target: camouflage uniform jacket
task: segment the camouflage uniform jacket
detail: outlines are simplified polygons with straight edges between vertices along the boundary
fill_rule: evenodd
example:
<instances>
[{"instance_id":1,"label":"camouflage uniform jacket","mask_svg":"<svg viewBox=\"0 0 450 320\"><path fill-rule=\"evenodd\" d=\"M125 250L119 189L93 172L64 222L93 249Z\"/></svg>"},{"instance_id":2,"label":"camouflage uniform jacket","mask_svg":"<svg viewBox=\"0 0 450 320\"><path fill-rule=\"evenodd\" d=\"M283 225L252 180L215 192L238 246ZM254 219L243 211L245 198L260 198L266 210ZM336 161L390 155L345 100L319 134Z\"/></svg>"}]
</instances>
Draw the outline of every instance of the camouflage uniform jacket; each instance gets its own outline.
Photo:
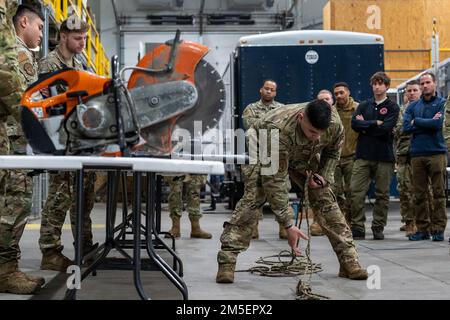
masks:
<instances>
[{"instance_id":1,"label":"camouflage uniform jacket","mask_svg":"<svg viewBox=\"0 0 450 320\"><path fill-rule=\"evenodd\" d=\"M443 131L445 142L447 146L447 149L450 150L450 94L449 92L445 105L445 118L444 122Z\"/></svg>"},{"instance_id":2,"label":"camouflage uniform jacket","mask_svg":"<svg viewBox=\"0 0 450 320\"><path fill-rule=\"evenodd\" d=\"M277 130L279 135L278 168L270 175L264 175L260 176L267 182L267 178L272 181L263 184L270 186L272 193L277 194L277 198L280 203L284 203L289 207L289 198L285 184L288 174L302 175L306 175L306 170L310 170L321 175L330 184L334 183L334 172L340 157L341 149L344 137L344 128L338 114L335 110L332 113L331 123L328 129L321 135L319 140L315 141L308 140L302 130L298 121L299 114L305 108L306 103L301 104L289 105L284 107L270 111L252 126L257 132L262 129L268 130L268 145L269 155L274 158L270 153L271 147L270 143L271 139L272 130ZM279 215L277 220L281 223L290 221L289 211L288 209L273 213Z\"/></svg>"},{"instance_id":3,"label":"camouflage uniform jacket","mask_svg":"<svg viewBox=\"0 0 450 320\"><path fill-rule=\"evenodd\" d=\"M7 115L11 115L18 121L20 121L20 108L19 108L21 96L25 88L25 86L19 75L17 56L16 35L14 27L12 22L12 18L17 10L18 2L17 0L0 0L0 67L1 71L0 76L0 116L2 117L1 121L4 121Z\"/></svg>"},{"instance_id":4,"label":"camouflage uniform jacket","mask_svg":"<svg viewBox=\"0 0 450 320\"><path fill-rule=\"evenodd\" d=\"M407 108L409 105L409 103L401 107L399 117L394 132L394 136L396 143L396 156L408 156L411 142L411 134L407 134L403 132L403 119L404 113Z\"/></svg>"},{"instance_id":5,"label":"camouflage uniform jacket","mask_svg":"<svg viewBox=\"0 0 450 320\"><path fill-rule=\"evenodd\" d=\"M67 68L71 68L77 70L84 70L82 63L74 56L70 64L67 62L61 52L59 45L53 51L39 61L39 74L50 73L58 71ZM59 94L68 90L62 85L59 85L56 87Z\"/></svg>"},{"instance_id":6,"label":"camouflage uniform jacket","mask_svg":"<svg viewBox=\"0 0 450 320\"><path fill-rule=\"evenodd\" d=\"M283 106L284 105L273 100L270 104L266 104L261 101L263 100L260 100L256 102L248 105L244 110L242 116L243 125L245 130L248 130L255 122L257 120L263 115L269 111L270 111L279 107Z\"/></svg>"},{"instance_id":7,"label":"camouflage uniform jacket","mask_svg":"<svg viewBox=\"0 0 450 320\"><path fill-rule=\"evenodd\" d=\"M27 85L30 85L38 80L38 65L33 52L26 45L20 37L16 37L18 54L19 69L22 76Z\"/></svg>"},{"instance_id":8,"label":"camouflage uniform jacket","mask_svg":"<svg viewBox=\"0 0 450 320\"><path fill-rule=\"evenodd\" d=\"M70 64L64 58L58 45L53 51L39 61L39 74L54 72L61 70L65 68L71 68L77 70L84 70L83 63L74 56Z\"/></svg>"},{"instance_id":9,"label":"camouflage uniform jacket","mask_svg":"<svg viewBox=\"0 0 450 320\"><path fill-rule=\"evenodd\" d=\"M338 113L342 123L344 127L345 137L344 142L342 147L341 156L342 158L353 156L355 153L357 142L358 137L358 133L352 129L351 124L353 112L355 111L359 104L355 102L353 98L350 97L348 102L346 106L340 108L336 103L334 106Z\"/></svg>"},{"instance_id":10,"label":"camouflage uniform jacket","mask_svg":"<svg viewBox=\"0 0 450 320\"><path fill-rule=\"evenodd\" d=\"M312 170L319 174L329 182L334 182L334 173L336 165L340 158L341 148L344 138L344 129L337 111L332 111L332 119L329 127L317 142L308 140L301 129L298 119L299 113L306 107L307 103L298 104L288 105L281 109L274 110L268 113L259 121L254 126L255 130L264 129L278 129L280 138L279 154L280 168L289 163L289 168L303 173L307 170ZM287 163L282 164L282 160L287 160Z\"/></svg>"},{"instance_id":11,"label":"camouflage uniform jacket","mask_svg":"<svg viewBox=\"0 0 450 320\"><path fill-rule=\"evenodd\" d=\"M34 54L26 45L20 37L16 36L16 40L18 55L19 70L22 77L23 82L27 84L28 86L38 80L38 66ZM7 133L9 137L21 137L24 135L22 131L21 126L15 121L13 117L9 117L7 121ZM21 146L26 142L23 137L19 142Z\"/></svg>"}]
</instances>

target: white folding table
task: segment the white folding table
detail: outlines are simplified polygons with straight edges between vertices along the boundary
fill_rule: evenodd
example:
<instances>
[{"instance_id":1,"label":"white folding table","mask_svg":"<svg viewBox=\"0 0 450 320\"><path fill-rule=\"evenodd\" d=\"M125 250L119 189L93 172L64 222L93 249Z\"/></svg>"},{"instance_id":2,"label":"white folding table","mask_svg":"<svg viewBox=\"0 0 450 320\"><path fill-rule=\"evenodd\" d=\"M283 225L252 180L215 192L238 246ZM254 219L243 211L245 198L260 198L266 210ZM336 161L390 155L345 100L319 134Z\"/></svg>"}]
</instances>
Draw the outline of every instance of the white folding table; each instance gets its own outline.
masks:
<instances>
[{"instance_id":1,"label":"white folding table","mask_svg":"<svg viewBox=\"0 0 450 320\"><path fill-rule=\"evenodd\" d=\"M156 196L156 174L201 174L224 175L224 163L215 161L200 161L137 157L121 157L115 158L109 157L49 156L0 156L0 169L6 170L13 169L54 171L76 171L75 182L77 193L76 204L77 220L76 218L75 262L81 269L82 259L82 237L84 192L83 177L85 171L106 171L108 176L106 219L106 241L99 249L103 250L100 255L96 257L92 265L88 266L81 276L82 280L95 270L106 257L111 249L115 248L130 259L133 265L134 283L140 297L146 300L150 298L143 289L140 275L141 269L141 251L142 243L141 236L144 235L145 241L144 246L151 260L177 288L182 294L184 299L188 299L187 287L182 278L182 263L173 250L160 239L155 223L155 211L160 201ZM115 220L117 205L117 193L120 176L127 172L133 172L133 211L130 219L133 232L133 257L131 257L117 245L117 239L123 237L128 221L123 221L121 225L115 227ZM175 267L171 268L155 251L154 244L156 240L165 247L180 264L180 274L176 273ZM141 224L142 202L142 178L145 173L147 177L145 224ZM67 289L65 299L76 299L76 289ZM126 200L123 205L126 209ZM114 235L119 231L119 236Z\"/></svg>"}]
</instances>

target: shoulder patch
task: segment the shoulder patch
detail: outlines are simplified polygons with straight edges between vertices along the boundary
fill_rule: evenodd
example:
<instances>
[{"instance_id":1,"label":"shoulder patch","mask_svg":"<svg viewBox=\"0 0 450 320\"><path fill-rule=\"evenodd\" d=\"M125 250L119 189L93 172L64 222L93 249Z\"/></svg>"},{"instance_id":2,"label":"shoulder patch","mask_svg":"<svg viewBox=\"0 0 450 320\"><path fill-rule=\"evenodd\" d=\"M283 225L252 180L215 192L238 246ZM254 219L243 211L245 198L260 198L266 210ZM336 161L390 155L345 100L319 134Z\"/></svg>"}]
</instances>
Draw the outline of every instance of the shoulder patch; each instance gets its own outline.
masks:
<instances>
[{"instance_id":1,"label":"shoulder patch","mask_svg":"<svg viewBox=\"0 0 450 320\"><path fill-rule=\"evenodd\" d=\"M28 63L25 63L23 67L26 73L31 76L34 76L36 72L33 66L30 62L26 62Z\"/></svg>"},{"instance_id":2,"label":"shoulder patch","mask_svg":"<svg viewBox=\"0 0 450 320\"><path fill-rule=\"evenodd\" d=\"M18 61L19 63L23 63L24 61L28 60L28 58L27 54L23 51L19 51L18 56Z\"/></svg>"}]
</instances>

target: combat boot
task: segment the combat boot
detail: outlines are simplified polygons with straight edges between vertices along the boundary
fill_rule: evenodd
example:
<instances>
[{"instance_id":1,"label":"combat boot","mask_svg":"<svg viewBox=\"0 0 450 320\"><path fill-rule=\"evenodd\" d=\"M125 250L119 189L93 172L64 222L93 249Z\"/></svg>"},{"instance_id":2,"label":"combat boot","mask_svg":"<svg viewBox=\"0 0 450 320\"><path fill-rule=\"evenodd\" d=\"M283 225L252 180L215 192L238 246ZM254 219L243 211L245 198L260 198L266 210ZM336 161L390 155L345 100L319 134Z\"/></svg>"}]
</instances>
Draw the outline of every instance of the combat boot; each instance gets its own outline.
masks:
<instances>
[{"instance_id":1,"label":"combat boot","mask_svg":"<svg viewBox=\"0 0 450 320\"><path fill-rule=\"evenodd\" d=\"M406 237L410 237L408 236L415 234L417 232L417 228L414 222L410 222L405 225L405 227Z\"/></svg>"},{"instance_id":2,"label":"combat boot","mask_svg":"<svg viewBox=\"0 0 450 320\"><path fill-rule=\"evenodd\" d=\"M26 294L31 294L41 287L40 282L33 281L24 273L18 270L17 261L13 261L0 265L0 293Z\"/></svg>"},{"instance_id":3,"label":"combat boot","mask_svg":"<svg viewBox=\"0 0 450 320\"><path fill-rule=\"evenodd\" d=\"M29 274L25 274L24 272L24 274L29 280L34 282L37 283L38 287L42 287L45 283L45 279L42 277L37 276L33 276Z\"/></svg>"},{"instance_id":4,"label":"combat boot","mask_svg":"<svg viewBox=\"0 0 450 320\"><path fill-rule=\"evenodd\" d=\"M45 280L43 277L35 276L29 275L31 274L25 274L24 272L24 274L28 279L29 280L37 283L39 287L43 286L45 284ZM16 260L13 264L11 261L11 265L9 267L10 270L18 271L18 263Z\"/></svg>"},{"instance_id":5,"label":"combat boot","mask_svg":"<svg viewBox=\"0 0 450 320\"><path fill-rule=\"evenodd\" d=\"M197 217L193 218L190 218L191 224L191 238L211 239L212 238L212 234L201 229L199 222L199 218Z\"/></svg>"},{"instance_id":6,"label":"combat boot","mask_svg":"<svg viewBox=\"0 0 450 320\"><path fill-rule=\"evenodd\" d=\"M318 223L314 221L310 226L310 232L311 236L322 236L324 235L323 231L321 227Z\"/></svg>"},{"instance_id":7,"label":"combat boot","mask_svg":"<svg viewBox=\"0 0 450 320\"><path fill-rule=\"evenodd\" d=\"M43 255L40 268L43 270L52 270L62 272L66 272L68 267L75 263L62 254L63 247L60 248L56 248L48 249L43 252Z\"/></svg>"},{"instance_id":8,"label":"combat boot","mask_svg":"<svg viewBox=\"0 0 450 320\"><path fill-rule=\"evenodd\" d=\"M259 239L259 233L258 229L259 225L259 221L257 221L254 228L252 232L252 239Z\"/></svg>"},{"instance_id":9,"label":"combat boot","mask_svg":"<svg viewBox=\"0 0 450 320\"><path fill-rule=\"evenodd\" d=\"M373 239L376 240L384 240L385 236L384 238L383 228L372 228L373 235Z\"/></svg>"},{"instance_id":10,"label":"combat boot","mask_svg":"<svg viewBox=\"0 0 450 320\"><path fill-rule=\"evenodd\" d=\"M234 282L234 278L235 268L236 264L232 263L228 263L230 264L219 264L216 280L217 283L232 283Z\"/></svg>"},{"instance_id":11,"label":"combat boot","mask_svg":"<svg viewBox=\"0 0 450 320\"><path fill-rule=\"evenodd\" d=\"M286 229L283 225L279 224L281 225L279 225L280 229L278 232L278 237L281 239L287 239L288 237L288 235Z\"/></svg>"},{"instance_id":12,"label":"combat boot","mask_svg":"<svg viewBox=\"0 0 450 320\"><path fill-rule=\"evenodd\" d=\"M352 279L353 280L366 280L368 277L367 271L359 265L361 264L356 260L357 259L345 262L341 262L339 272L339 277Z\"/></svg>"},{"instance_id":13,"label":"combat boot","mask_svg":"<svg viewBox=\"0 0 450 320\"><path fill-rule=\"evenodd\" d=\"M170 230L168 231L173 237L178 238L180 237L180 217L178 216L173 216L175 217L171 217L172 222L172 226ZM170 238L170 236L169 235L165 235L165 238Z\"/></svg>"}]
</instances>

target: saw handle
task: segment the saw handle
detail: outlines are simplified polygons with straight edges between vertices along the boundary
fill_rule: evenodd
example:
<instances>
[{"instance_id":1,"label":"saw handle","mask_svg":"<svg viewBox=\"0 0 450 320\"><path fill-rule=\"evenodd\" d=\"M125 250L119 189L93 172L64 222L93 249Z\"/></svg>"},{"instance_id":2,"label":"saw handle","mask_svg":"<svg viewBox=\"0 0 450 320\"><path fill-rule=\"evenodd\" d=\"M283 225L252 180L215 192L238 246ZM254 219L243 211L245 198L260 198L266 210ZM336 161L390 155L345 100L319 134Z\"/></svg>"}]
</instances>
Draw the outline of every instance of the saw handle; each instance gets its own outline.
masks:
<instances>
[{"instance_id":1,"label":"saw handle","mask_svg":"<svg viewBox=\"0 0 450 320\"><path fill-rule=\"evenodd\" d=\"M82 104L83 103L82 98L89 95L87 91L73 91L71 92L67 92L66 94L67 98L77 98L78 102L78 104Z\"/></svg>"},{"instance_id":2,"label":"saw handle","mask_svg":"<svg viewBox=\"0 0 450 320\"><path fill-rule=\"evenodd\" d=\"M64 69L51 73L47 73L40 77L38 81L32 84L25 92L22 97L22 105L25 106L35 107L42 106L42 103L49 102L53 100L57 100L57 103L64 103L66 99L65 93L57 94L53 96L45 98L40 101L32 101L31 98L34 93L51 87L59 84L63 84L69 87L75 86L75 84L79 78L76 75L76 71L72 69ZM56 103L50 103L53 105Z\"/></svg>"},{"instance_id":3,"label":"saw handle","mask_svg":"<svg viewBox=\"0 0 450 320\"><path fill-rule=\"evenodd\" d=\"M54 106L62 105L66 104L66 114L70 113L75 106L78 104L82 97L91 96L102 94L110 81L110 79L89 72L70 69L64 69L53 73L45 74L36 82L30 86L22 96L21 105L29 109L40 108L43 110L42 114L45 119L49 116L47 109ZM58 84L62 84L67 87L67 91L59 94L36 101L32 99L34 93Z\"/></svg>"}]
</instances>

